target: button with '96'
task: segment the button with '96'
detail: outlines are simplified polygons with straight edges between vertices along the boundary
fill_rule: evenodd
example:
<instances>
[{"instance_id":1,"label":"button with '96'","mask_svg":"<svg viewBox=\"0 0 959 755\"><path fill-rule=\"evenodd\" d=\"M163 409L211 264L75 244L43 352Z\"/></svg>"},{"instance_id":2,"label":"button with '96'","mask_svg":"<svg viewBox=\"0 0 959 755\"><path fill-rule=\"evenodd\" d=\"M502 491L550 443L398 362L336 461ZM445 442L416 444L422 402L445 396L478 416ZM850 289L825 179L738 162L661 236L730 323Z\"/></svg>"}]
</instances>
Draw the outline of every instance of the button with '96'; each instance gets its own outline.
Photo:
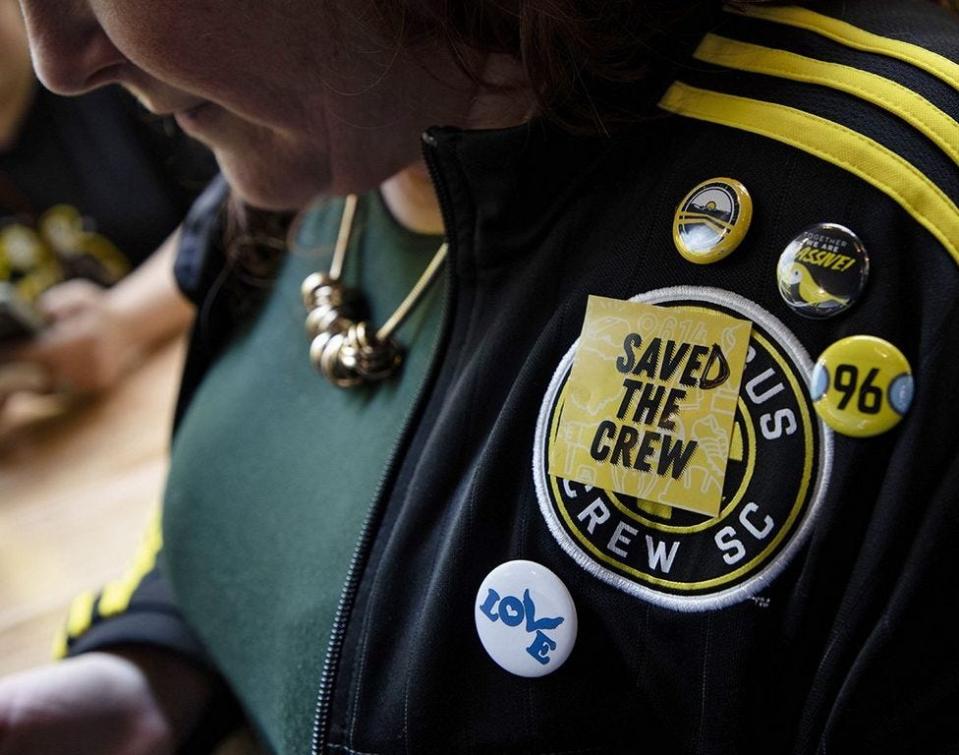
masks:
<instances>
[{"instance_id":1,"label":"button with '96'","mask_svg":"<svg viewBox=\"0 0 959 755\"><path fill-rule=\"evenodd\" d=\"M915 388L910 366L902 352L889 342L873 336L858 335L844 338L832 344L821 354L814 367L811 380L811 394L816 411L830 427L842 434L854 437L867 437L884 433L897 425L908 411L913 399Z\"/></svg>"}]
</instances>

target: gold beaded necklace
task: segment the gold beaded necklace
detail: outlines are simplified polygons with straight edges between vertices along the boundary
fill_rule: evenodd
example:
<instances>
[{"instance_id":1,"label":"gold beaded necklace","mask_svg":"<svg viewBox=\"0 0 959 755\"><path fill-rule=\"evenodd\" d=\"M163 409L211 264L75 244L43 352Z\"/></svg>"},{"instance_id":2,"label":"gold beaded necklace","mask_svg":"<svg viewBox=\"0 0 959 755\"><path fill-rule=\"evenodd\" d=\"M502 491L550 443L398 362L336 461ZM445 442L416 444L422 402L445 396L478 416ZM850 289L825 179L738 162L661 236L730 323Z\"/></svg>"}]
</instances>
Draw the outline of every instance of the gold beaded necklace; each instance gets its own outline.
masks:
<instances>
[{"instance_id":1,"label":"gold beaded necklace","mask_svg":"<svg viewBox=\"0 0 959 755\"><path fill-rule=\"evenodd\" d=\"M443 243L404 300L381 327L374 331L368 319L363 317L366 311L366 297L360 289L346 286L340 281L351 236L357 201L357 195L349 195L346 199L330 268L327 273L313 272L302 282L301 292L307 313L305 325L310 342L310 359L315 368L336 386L343 388L375 383L389 378L402 363L404 348L393 338L393 334L420 301L445 261L448 245ZM302 215L290 226L291 249L302 221Z\"/></svg>"}]
</instances>

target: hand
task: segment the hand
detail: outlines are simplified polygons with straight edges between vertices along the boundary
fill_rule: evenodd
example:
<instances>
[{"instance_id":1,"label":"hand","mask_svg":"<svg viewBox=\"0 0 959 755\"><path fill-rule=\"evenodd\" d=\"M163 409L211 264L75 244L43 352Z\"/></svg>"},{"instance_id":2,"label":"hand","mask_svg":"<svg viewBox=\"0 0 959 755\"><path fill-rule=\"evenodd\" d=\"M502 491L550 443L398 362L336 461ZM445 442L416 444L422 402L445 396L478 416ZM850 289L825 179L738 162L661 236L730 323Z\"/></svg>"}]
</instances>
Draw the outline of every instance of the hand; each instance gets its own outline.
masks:
<instances>
[{"instance_id":1,"label":"hand","mask_svg":"<svg viewBox=\"0 0 959 755\"><path fill-rule=\"evenodd\" d=\"M138 354L122 315L114 310L107 290L87 280L71 280L51 288L40 297L37 307L49 318L51 325L32 340L4 351L0 356L0 361L31 366L46 373L47 383L40 392L67 390L82 393L98 392L113 386L134 362Z\"/></svg>"},{"instance_id":2,"label":"hand","mask_svg":"<svg viewBox=\"0 0 959 755\"><path fill-rule=\"evenodd\" d=\"M179 293L174 276L174 263L179 234L176 230L148 260L128 276L110 289L104 289L88 281L72 280L45 291L37 305L52 321L51 325L34 339L22 345L0 350L0 364L29 363L46 375L45 391L68 390L84 393L101 391L114 385L141 356L165 341L184 332L193 320L193 306ZM6 395L0 382L0 409ZM14 375L14 382L20 381L22 390L23 375Z\"/></svg>"},{"instance_id":3,"label":"hand","mask_svg":"<svg viewBox=\"0 0 959 755\"><path fill-rule=\"evenodd\" d=\"M8 396L18 392L27 392L40 393L47 392L52 383L52 379L45 368L38 364L23 362L13 362L5 363L0 357L0 410L2 410Z\"/></svg>"},{"instance_id":4,"label":"hand","mask_svg":"<svg viewBox=\"0 0 959 755\"><path fill-rule=\"evenodd\" d=\"M126 651L89 653L51 665L13 675L0 681L0 755L158 755L173 753L196 723L211 694L212 682L208 676L170 654L158 649L138 648Z\"/></svg>"}]
</instances>

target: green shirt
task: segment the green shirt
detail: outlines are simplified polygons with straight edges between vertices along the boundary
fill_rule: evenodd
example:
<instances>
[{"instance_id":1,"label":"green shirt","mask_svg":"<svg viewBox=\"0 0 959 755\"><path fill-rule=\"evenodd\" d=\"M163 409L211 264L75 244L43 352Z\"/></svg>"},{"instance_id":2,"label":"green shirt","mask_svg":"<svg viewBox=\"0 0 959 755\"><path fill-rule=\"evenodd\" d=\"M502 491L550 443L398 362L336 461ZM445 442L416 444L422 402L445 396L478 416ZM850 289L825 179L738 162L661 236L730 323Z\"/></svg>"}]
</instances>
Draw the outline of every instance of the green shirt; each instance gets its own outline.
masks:
<instances>
[{"instance_id":1,"label":"green shirt","mask_svg":"<svg viewBox=\"0 0 959 755\"><path fill-rule=\"evenodd\" d=\"M302 753L309 744L321 672L335 613L354 547L392 450L429 367L440 326L444 296L442 275L394 336L408 351L399 373L375 387L336 388L311 367L299 286L308 273L327 270L344 203L330 200L312 217L307 232L326 243L317 253L288 255L259 317L236 338L206 376L180 426L174 444L164 512L164 557L180 609L203 641L268 746L281 753ZM376 193L360 200L343 278L367 294L373 326L382 324L408 293L439 246L441 238L413 233L399 226Z\"/></svg>"}]
</instances>

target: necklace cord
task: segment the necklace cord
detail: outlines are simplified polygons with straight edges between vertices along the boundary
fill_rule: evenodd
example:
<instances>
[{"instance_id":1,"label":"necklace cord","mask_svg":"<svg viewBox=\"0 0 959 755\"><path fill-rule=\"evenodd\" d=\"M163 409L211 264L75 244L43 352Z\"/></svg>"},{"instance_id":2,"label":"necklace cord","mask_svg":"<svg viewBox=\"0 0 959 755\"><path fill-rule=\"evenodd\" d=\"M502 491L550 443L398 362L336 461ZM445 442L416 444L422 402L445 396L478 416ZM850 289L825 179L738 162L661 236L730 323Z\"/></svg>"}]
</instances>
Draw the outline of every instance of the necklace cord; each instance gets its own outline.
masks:
<instances>
[{"instance_id":1,"label":"necklace cord","mask_svg":"<svg viewBox=\"0 0 959 755\"><path fill-rule=\"evenodd\" d=\"M447 255L448 243L444 242L434 255L429 264L406 297L389 318L376 333L376 341L386 341L403 322L418 302L420 298L433 281L441 267Z\"/></svg>"},{"instance_id":2,"label":"necklace cord","mask_svg":"<svg viewBox=\"0 0 959 755\"><path fill-rule=\"evenodd\" d=\"M330 278L336 282L340 279L352 230L353 222L358 201L357 195L351 194L346 197L329 274Z\"/></svg>"}]
</instances>

